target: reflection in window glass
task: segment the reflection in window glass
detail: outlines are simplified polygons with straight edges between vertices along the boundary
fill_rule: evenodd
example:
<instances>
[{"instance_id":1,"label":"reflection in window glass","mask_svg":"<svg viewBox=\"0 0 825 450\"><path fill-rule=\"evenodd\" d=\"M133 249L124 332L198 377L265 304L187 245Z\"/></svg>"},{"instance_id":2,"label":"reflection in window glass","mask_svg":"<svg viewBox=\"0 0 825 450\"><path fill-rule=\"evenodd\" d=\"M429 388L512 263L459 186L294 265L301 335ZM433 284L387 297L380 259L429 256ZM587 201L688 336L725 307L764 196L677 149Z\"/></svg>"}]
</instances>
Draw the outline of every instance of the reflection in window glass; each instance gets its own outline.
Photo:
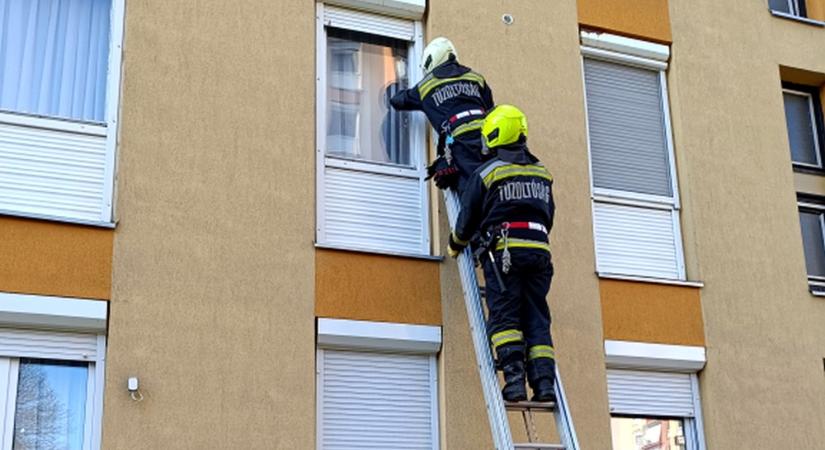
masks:
<instances>
[{"instance_id":1,"label":"reflection in window glass","mask_svg":"<svg viewBox=\"0 0 825 450\"><path fill-rule=\"evenodd\" d=\"M816 211L802 210L800 213L800 221L807 271L809 276L825 277L825 238L823 238L822 217L822 213Z\"/></svg>"},{"instance_id":2,"label":"reflection in window glass","mask_svg":"<svg viewBox=\"0 0 825 450\"><path fill-rule=\"evenodd\" d=\"M791 93L786 91L783 94L787 128L793 163L821 167L817 146L817 139L815 126L812 120L813 114L813 106L812 97L808 94L801 94Z\"/></svg>"},{"instance_id":3,"label":"reflection in window glass","mask_svg":"<svg viewBox=\"0 0 825 450\"><path fill-rule=\"evenodd\" d=\"M409 84L406 75L408 42L361 33L330 28L328 32L327 51L327 155L360 159L376 162L411 165L409 135L409 112L396 112L389 106L389 98Z\"/></svg>"},{"instance_id":4,"label":"reflection in window glass","mask_svg":"<svg viewBox=\"0 0 825 450\"><path fill-rule=\"evenodd\" d=\"M626 417L612 417L611 422L611 427L613 450L686 450L686 443L683 422L677 419L634 418Z\"/></svg>"},{"instance_id":5,"label":"reflection in window glass","mask_svg":"<svg viewBox=\"0 0 825 450\"><path fill-rule=\"evenodd\" d=\"M21 359L20 364L15 415L13 449L18 450L79 450L83 448L85 417L85 408L87 397L88 364L82 363Z\"/></svg>"}]
</instances>

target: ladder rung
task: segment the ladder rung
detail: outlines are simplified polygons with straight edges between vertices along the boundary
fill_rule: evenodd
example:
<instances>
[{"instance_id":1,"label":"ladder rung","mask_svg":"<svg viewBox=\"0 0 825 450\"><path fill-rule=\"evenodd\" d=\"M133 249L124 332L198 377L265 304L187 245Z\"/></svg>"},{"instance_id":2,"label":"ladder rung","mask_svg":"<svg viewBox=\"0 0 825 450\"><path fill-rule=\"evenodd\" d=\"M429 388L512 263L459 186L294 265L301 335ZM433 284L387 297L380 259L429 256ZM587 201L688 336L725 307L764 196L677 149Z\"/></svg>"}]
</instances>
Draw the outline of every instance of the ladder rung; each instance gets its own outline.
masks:
<instances>
[{"instance_id":1,"label":"ladder rung","mask_svg":"<svg viewBox=\"0 0 825 450\"><path fill-rule=\"evenodd\" d=\"M555 444L533 443L516 443L513 447L517 450L521 449L528 450L564 450L567 448L560 444Z\"/></svg>"},{"instance_id":2,"label":"ladder rung","mask_svg":"<svg viewBox=\"0 0 825 450\"><path fill-rule=\"evenodd\" d=\"M505 408L510 411L533 411L554 412L556 408L556 404L553 402L541 402L524 401L520 402L505 402Z\"/></svg>"}]
</instances>

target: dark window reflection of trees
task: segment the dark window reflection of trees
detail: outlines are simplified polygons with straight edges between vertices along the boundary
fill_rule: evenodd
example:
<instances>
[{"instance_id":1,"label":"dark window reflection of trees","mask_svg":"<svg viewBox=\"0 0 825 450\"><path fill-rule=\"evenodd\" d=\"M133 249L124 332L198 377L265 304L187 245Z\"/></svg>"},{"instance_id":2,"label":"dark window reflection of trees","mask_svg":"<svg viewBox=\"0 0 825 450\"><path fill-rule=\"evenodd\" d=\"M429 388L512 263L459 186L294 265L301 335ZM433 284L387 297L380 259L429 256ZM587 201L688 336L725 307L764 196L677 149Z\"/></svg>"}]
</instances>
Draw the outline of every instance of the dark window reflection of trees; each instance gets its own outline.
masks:
<instances>
[{"instance_id":1,"label":"dark window reflection of trees","mask_svg":"<svg viewBox=\"0 0 825 450\"><path fill-rule=\"evenodd\" d=\"M22 360L20 366L14 428L14 450L70 450L82 448L83 417L70 417L71 414L85 415L85 401L79 405L69 403L77 403L79 395L85 400L85 381L77 378L77 373L66 373L78 369L87 370L87 367L74 363L48 362L48 367L41 362ZM55 386L55 375L66 385ZM47 367L55 372L50 381Z\"/></svg>"}]
</instances>

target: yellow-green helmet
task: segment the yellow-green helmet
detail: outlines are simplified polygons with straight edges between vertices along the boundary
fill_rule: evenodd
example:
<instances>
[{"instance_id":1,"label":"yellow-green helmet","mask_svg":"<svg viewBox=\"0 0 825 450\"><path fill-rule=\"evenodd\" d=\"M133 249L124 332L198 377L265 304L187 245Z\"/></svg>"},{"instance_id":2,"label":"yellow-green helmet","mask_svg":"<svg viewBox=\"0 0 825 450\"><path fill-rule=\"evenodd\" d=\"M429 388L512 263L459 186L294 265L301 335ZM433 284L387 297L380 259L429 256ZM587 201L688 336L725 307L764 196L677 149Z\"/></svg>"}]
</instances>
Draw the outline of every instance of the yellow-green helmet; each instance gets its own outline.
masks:
<instances>
[{"instance_id":1,"label":"yellow-green helmet","mask_svg":"<svg viewBox=\"0 0 825 450\"><path fill-rule=\"evenodd\" d=\"M527 137L528 129L526 117L523 112L514 106L510 105L499 105L489 112L484 120L481 131L484 150L492 149L517 142L522 136Z\"/></svg>"}]
</instances>

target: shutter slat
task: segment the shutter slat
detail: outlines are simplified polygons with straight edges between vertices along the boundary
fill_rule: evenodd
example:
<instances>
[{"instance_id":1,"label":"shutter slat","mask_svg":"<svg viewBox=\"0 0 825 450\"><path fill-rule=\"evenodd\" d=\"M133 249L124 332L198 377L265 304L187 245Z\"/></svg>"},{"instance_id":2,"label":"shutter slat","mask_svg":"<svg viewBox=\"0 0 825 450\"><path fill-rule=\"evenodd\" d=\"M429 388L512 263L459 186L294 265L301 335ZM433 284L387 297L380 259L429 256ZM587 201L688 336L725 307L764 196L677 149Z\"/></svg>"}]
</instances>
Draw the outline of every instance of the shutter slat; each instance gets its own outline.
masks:
<instances>
[{"instance_id":1,"label":"shutter slat","mask_svg":"<svg viewBox=\"0 0 825 450\"><path fill-rule=\"evenodd\" d=\"M101 221L103 212L106 156L106 138L102 136L73 133L68 131L52 130L0 123L0 209L28 214L47 215L87 221Z\"/></svg>"},{"instance_id":2,"label":"shutter slat","mask_svg":"<svg viewBox=\"0 0 825 450\"><path fill-rule=\"evenodd\" d=\"M664 123L663 101L658 71L628 66L586 58L584 65L593 182L595 187L672 197L670 166Z\"/></svg>"},{"instance_id":3,"label":"shutter slat","mask_svg":"<svg viewBox=\"0 0 825 450\"><path fill-rule=\"evenodd\" d=\"M420 183L418 179L377 174L327 167L324 176L324 228L327 244L360 247L394 252L423 254L427 252L423 240L425 225L423 221L424 213Z\"/></svg>"},{"instance_id":4,"label":"shutter slat","mask_svg":"<svg viewBox=\"0 0 825 450\"><path fill-rule=\"evenodd\" d=\"M320 389L321 407L321 424L320 437L323 450L379 449L433 449L435 444L433 433L434 421L438 421L433 400L435 385L430 372L432 356L331 350L324 350L321 365L323 384Z\"/></svg>"},{"instance_id":5,"label":"shutter slat","mask_svg":"<svg viewBox=\"0 0 825 450\"><path fill-rule=\"evenodd\" d=\"M694 396L690 374L619 370L607 370L608 391L611 414L625 414L645 416L691 417L695 415L693 398Z\"/></svg>"},{"instance_id":6,"label":"shutter slat","mask_svg":"<svg viewBox=\"0 0 825 450\"><path fill-rule=\"evenodd\" d=\"M655 209L605 203L595 201L594 206L594 223L598 271L602 273L613 273L671 279L680 278L676 239L673 218L675 211Z\"/></svg>"}]
</instances>

